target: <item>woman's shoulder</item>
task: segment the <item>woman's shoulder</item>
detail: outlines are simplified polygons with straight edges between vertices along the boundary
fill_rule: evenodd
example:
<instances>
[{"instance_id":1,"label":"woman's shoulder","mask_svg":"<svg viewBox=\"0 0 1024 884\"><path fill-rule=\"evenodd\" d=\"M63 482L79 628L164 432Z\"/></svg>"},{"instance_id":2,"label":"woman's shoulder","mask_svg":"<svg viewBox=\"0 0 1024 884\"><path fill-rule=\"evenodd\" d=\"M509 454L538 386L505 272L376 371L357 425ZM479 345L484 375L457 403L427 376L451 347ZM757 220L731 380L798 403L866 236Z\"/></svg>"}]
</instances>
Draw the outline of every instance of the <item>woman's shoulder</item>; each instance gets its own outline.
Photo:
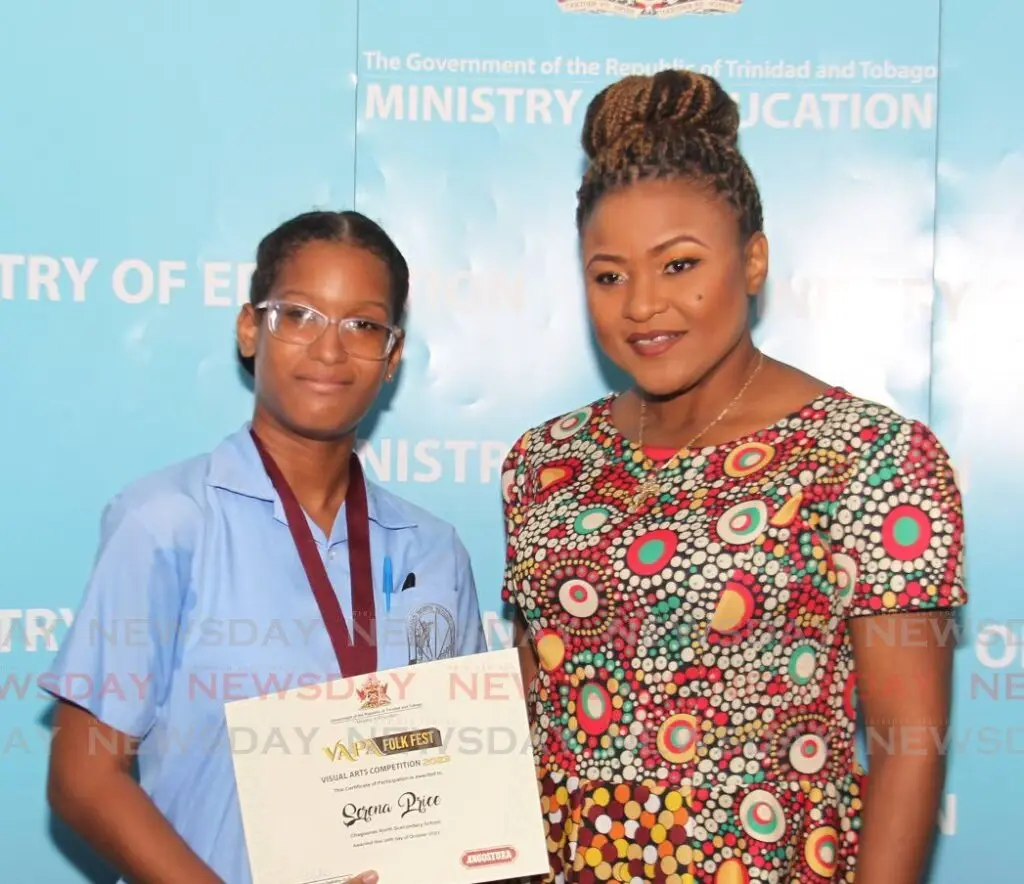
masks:
<instances>
[{"instance_id":1,"label":"woman's shoulder","mask_svg":"<svg viewBox=\"0 0 1024 884\"><path fill-rule=\"evenodd\" d=\"M816 433L818 445L859 455L866 460L887 452L892 456L911 453L924 455L933 460L946 460L948 454L937 434L924 420L910 416L898 408L865 396L856 395L841 387L833 387L824 393L814 405L820 416L820 424Z\"/></svg>"},{"instance_id":2,"label":"woman's shoulder","mask_svg":"<svg viewBox=\"0 0 1024 884\"><path fill-rule=\"evenodd\" d=\"M552 445L566 442L605 416L614 394L608 394L588 403L548 418L522 432L513 444L506 460L506 465L515 460L519 461L540 456L546 456Z\"/></svg>"},{"instance_id":3,"label":"woman's shoulder","mask_svg":"<svg viewBox=\"0 0 1024 884\"><path fill-rule=\"evenodd\" d=\"M900 430L928 426L920 419L911 417L895 405L888 405L878 400L866 396L854 394L841 386L834 386L822 393L817 402L825 417L835 425L849 424L886 430Z\"/></svg>"}]
</instances>

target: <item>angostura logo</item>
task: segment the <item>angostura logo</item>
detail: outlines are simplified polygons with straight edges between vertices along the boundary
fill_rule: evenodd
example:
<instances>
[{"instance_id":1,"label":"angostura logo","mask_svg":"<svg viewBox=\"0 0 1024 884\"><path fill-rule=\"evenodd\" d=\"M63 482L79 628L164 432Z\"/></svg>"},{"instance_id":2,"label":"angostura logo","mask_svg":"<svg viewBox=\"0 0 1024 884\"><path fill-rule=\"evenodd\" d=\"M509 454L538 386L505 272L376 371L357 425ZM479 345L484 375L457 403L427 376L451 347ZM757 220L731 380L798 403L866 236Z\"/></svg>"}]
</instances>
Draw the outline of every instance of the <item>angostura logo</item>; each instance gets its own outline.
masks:
<instances>
[{"instance_id":1,"label":"angostura logo","mask_svg":"<svg viewBox=\"0 0 1024 884\"><path fill-rule=\"evenodd\" d=\"M388 705L391 701L387 694L387 685L378 680L375 675L370 675L361 688L357 688L357 693L362 709L372 709Z\"/></svg>"},{"instance_id":2,"label":"angostura logo","mask_svg":"<svg viewBox=\"0 0 1024 884\"><path fill-rule=\"evenodd\" d=\"M667 18L689 14L734 13L740 9L743 0L557 0L560 9L567 12L604 13L636 18L641 16Z\"/></svg>"},{"instance_id":3,"label":"angostura logo","mask_svg":"<svg viewBox=\"0 0 1024 884\"><path fill-rule=\"evenodd\" d=\"M497 847L480 849L466 851L461 858L462 864L468 868L473 868L504 864L514 861L517 855L516 850L510 846Z\"/></svg>"}]
</instances>

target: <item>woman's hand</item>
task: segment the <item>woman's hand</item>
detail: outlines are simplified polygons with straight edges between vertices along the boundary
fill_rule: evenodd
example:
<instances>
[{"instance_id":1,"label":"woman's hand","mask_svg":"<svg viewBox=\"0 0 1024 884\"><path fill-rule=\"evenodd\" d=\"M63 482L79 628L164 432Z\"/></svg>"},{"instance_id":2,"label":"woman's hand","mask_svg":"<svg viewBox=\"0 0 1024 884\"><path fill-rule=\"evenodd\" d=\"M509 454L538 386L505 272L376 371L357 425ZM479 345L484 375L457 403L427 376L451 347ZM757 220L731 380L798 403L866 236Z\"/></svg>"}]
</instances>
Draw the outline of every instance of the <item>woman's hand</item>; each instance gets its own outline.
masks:
<instances>
[{"instance_id":1,"label":"woman's hand","mask_svg":"<svg viewBox=\"0 0 1024 884\"><path fill-rule=\"evenodd\" d=\"M538 660L536 651L531 638L529 629L521 613L517 610L514 622L514 645L518 649L524 692L526 699L528 715L532 716L532 707L529 700L530 688L537 675Z\"/></svg>"},{"instance_id":2,"label":"woman's hand","mask_svg":"<svg viewBox=\"0 0 1024 884\"><path fill-rule=\"evenodd\" d=\"M349 880L348 884L377 884L379 877L375 871L365 871Z\"/></svg>"}]
</instances>

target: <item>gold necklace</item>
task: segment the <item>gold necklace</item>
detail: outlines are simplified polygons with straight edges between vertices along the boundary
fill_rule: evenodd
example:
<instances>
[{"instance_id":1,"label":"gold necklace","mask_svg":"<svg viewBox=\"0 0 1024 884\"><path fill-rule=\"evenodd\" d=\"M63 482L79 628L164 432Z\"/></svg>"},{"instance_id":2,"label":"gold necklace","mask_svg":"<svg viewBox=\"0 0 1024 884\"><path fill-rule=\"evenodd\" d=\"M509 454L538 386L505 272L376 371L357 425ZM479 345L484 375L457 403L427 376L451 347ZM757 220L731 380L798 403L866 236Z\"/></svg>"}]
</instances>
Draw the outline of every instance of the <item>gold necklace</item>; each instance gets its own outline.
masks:
<instances>
[{"instance_id":1,"label":"gold necklace","mask_svg":"<svg viewBox=\"0 0 1024 884\"><path fill-rule=\"evenodd\" d=\"M630 511L635 513L644 502L663 491L662 485L656 478L662 470L686 452L713 427L724 418L744 394L758 373L764 361L763 353L759 352L758 362L748 378L736 395L718 415L685 445L674 453L675 454L652 474L647 476L637 487L631 500ZM638 439L638 451L643 455L643 436L646 414L646 400L641 399Z\"/></svg>"}]
</instances>

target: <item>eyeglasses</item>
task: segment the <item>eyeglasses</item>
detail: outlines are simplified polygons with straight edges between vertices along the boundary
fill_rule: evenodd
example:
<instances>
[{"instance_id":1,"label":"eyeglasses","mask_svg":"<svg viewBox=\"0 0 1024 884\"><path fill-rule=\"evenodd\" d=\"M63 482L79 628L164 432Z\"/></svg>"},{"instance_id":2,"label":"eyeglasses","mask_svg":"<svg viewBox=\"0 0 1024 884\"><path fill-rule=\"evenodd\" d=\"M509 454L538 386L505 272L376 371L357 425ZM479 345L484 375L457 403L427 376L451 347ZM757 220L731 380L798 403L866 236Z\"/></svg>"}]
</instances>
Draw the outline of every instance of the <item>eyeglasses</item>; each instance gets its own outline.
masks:
<instances>
[{"instance_id":1,"label":"eyeglasses","mask_svg":"<svg viewBox=\"0 0 1024 884\"><path fill-rule=\"evenodd\" d=\"M384 360L390 356L401 335L401 331L395 327L369 319L355 318L332 319L311 307L300 303L270 299L253 306L257 310L266 310L269 330L273 336L287 343L308 346L317 341L331 325L337 325L339 336L347 353L356 358L377 361Z\"/></svg>"}]
</instances>

